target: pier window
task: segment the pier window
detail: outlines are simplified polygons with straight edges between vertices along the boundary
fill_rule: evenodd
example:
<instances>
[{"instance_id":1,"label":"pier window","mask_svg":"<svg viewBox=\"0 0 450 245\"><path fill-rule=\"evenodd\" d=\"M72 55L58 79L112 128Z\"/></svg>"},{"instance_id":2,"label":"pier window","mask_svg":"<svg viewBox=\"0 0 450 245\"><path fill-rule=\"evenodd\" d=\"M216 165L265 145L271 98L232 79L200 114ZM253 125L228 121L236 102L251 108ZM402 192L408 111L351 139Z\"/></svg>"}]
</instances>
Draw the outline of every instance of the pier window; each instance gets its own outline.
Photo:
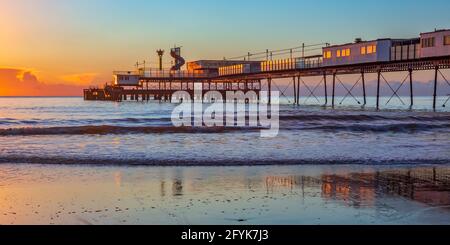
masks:
<instances>
[{"instance_id":1,"label":"pier window","mask_svg":"<svg viewBox=\"0 0 450 245\"><path fill-rule=\"evenodd\" d=\"M332 52L330 51L325 51L324 54L324 58L326 59L330 59L332 56Z\"/></svg>"},{"instance_id":2,"label":"pier window","mask_svg":"<svg viewBox=\"0 0 450 245\"><path fill-rule=\"evenodd\" d=\"M433 37L429 38L426 38L422 39L422 48L427 48L436 46L435 45L435 38Z\"/></svg>"},{"instance_id":3,"label":"pier window","mask_svg":"<svg viewBox=\"0 0 450 245\"><path fill-rule=\"evenodd\" d=\"M351 54L351 49L348 48L348 49L337 50L337 57L349 57Z\"/></svg>"},{"instance_id":4,"label":"pier window","mask_svg":"<svg viewBox=\"0 0 450 245\"><path fill-rule=\"evenodd\" d=\"M351 50L349 49L345 49L345 56L347 56L347 57L351 55Z\"/></svg>"},{"instance_id":5,"label":"pier window","mask_svg":"<svg viewBox=\"0 0 450 245\"><path fill-rule=\"evenodd\" d=\"M376 53L377 49L376 45L370 45L368 46L367 47L367 54L371 54Z\"/></svg>"},{"instance_id":6,"label":"pier window","mask_svg":"<svg viewBox=\"0 0 450 245\"><path fill-rule=\"evenodd\" d=\"M361 55L365 55L367 52L366 51L366 47L364 46L362 47L361 48Z\"/></svg>"},{"instance_id":7,"label":"pier window","mask_svg":"<svg viewBox=\"0 0 450 245\"><path fill-rule=\"evenodd\" d=\"M445 36L444 39L444 45L447 45L445 46L450 45L450 36Z\"/></svg>"}]
</instances>

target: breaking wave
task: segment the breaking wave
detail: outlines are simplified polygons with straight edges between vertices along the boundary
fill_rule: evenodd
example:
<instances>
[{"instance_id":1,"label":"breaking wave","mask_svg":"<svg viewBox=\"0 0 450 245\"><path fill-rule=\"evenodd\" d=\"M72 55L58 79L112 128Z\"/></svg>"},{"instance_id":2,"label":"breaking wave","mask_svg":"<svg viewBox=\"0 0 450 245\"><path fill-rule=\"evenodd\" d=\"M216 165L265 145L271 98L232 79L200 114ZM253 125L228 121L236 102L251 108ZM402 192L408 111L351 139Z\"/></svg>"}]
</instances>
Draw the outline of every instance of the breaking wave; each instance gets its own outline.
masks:
<instances>
[{"instance_id":1,"label":"breaking wave","mask_svg":"<svg viewBox=\"0 0 450 245\"><path fill-rule=\"evenodd\" d=\"M124 134L154 134L177 133L225 133L245 130L246 131L252 131L259 130L259 128L253 128L245 127L247 128L235 127L185 127L163 126L149 126L135 127L113 126L101 125L103 126L84 126L62 127L32 128L33 127L23 128L18 128L0 129L0 136L27 136L50 135L100 135L117 134L115 135Z\"/></svg>"},{"instance_id":2,"label":"breaking wave","mask_svg":"<svg viewBox=\"0 0 450 245\"><path fill-rule=\"evenodd\" d=\"M397 116L375 115L351 115L345 114L341 115L329 114L306 114L304 115L284 115L286 116L281 115L280 118L281 121L290 121L294 120L297 121L326 121L324 120L331 121L358 122L371 121L419 121L424 122L422 121L433 122L450 122L450 115L440 116Z\"/></svg>"},{"instance_id":3,"label":"breaking wave","mask_svg":"<svg viewBox=\"0 0 450 245\"><path fill-rule=\"evenodd\" d=\"M450 124L440 124L418 123L401 123L399 124L373 125L356 124L350 125L326 125L310 126L299 128L291 128L291 130L310 130L333 131L339 131L362 132L372 132L376 133L395 132L399 133L406 132L433 131L432 130L446 129L450 130Z\"/></svg>"},{"instance_id":4,"label":"breaking wave","mask_svg":"<svg viewBox=\"0 0 450 245\"><path fill-rule=\"evenodd\" d=\"M32 127L14 128L0 129L0 136L32 136L83 135L115 135L138 134L214 134L240 132L244 133L253 132L268 128L258 127L185 127L163 126L124 126L102 125L90 125L86 126L50 127ZM450 130L450 123L421 123L417 122L407 123L379 124L359 124L319 123L295 124L291 125L281 122L281 130L294 131L324 131L337 132L341 131L356 132L384 133L388 132L401 133L417 132L439 130Z\"/></svg>"}]
</instances>

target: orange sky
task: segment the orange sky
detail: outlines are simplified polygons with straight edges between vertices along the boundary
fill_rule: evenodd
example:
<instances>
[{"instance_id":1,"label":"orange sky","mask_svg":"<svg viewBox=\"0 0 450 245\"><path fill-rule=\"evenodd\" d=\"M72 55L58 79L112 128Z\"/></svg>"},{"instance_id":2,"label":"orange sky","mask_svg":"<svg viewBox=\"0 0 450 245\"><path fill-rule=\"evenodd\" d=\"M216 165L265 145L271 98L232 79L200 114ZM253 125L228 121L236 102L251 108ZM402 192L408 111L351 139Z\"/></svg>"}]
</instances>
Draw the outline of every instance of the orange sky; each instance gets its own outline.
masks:
<instances>
[{"instance_id":1,"label":"orange sky","mask_svg":"<svg viewBox=\"0 0 450 245\"><path fill-rule=\"evenodd\" d=\"M24 69L10 68L0 68L0 96L78 96L82 95L83 85L70 84L66 83L56 84L45 83L39 80L33 72L29 70Z\"/></svg>"},{"instance_id":2,"label":"orange sky","mask_svg":"<svg viewBox=\"0 0 450 245\"><path fill-rule=\"evenodd\" d=\"M181 1L103 0L19 0L0 0L0 96L17 96L82 95L82 89L94 85L100 85L111 81L113 70L131 70L136 62L146 60L150 66L156 67L157 57L155 51L161 48L167 50L175 44L183 45L182 55L189 61L200 59L220 59L268 49L277 49L297 46L303 42L309 44L328 42L333 44L351 42L356 36L367 40L385 37L406 38L417 37L420 32L432 30L437 27L446 29L450 19L447 9L442 4L418 3L405 12L404 5L390 2L390 8L386 10L385 4L373 5L373 1L363 1L357 7L362 6L411 15L430 13L426 18L417 19L415 24L411 24L411 18L399 18L391 13L386 15L382 24L378 15L368 16L365 11L354 11L351 17L340 15L343 11L356 6L352 1L337 4L333 1L318 3L298 0L262 1L246 1L228 0L207 2L202 0ZM416 79L424 82L431 80L432 76L426 75ZM165 65L173 61L167 54L164 58ZM325 12L328 18L316 18ZM251 11L259 13L248 18ZM401 80L404 75L398 75L394 79ZM319 6L328 6L332 4L333 8L324 8ZM300 15L298 9L303 9Z\"/></svg>"}]
</instances>

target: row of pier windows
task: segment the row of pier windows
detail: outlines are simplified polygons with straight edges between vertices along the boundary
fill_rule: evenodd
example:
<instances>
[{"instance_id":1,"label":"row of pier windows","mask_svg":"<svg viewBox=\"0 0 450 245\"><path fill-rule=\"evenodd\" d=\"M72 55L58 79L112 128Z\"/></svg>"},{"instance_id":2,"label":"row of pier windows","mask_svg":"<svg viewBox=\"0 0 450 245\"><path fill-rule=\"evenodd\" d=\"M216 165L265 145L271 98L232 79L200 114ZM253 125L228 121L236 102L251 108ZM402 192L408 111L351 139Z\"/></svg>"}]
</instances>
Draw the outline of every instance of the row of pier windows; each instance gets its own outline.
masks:
<instances>
[{"instance_id":1,"label":"row of pier windows","mask_svg":"<svg viewBox=\"0 0 450 245\"><path fill-rule=\"evenodd\" d=\"M436 41L435 37L432 37L428 38L424 38L421 40L422 48L424 48L435 47ZM443 45L445 46L449 46L450 44L450 36L444 36L443 39Z\"/></svg>"},{"instance_id":2,"label":"row of pier windows","mask_svg":"<svg viewBox=\"0 0 450 245\"><path fill-rule=\"evenodd\" d=\"M431 38L426 38L422 39L422 48L427 48L436 46L435 45L435 37L429 37Z\"/></svg>"},{"instance_id":3,"label":"row of pier windows","mask_svg":"<svg viewBox=\"0 0 450 245\"><path fill-rule=\"evenodd\" d=\"M375 45L367 45L369 46L365 46L361 47L360 52L361 55L364 55L373 54L377 52L377 46ZM351 49L349 48L345 49L341 49L336 51L336 57L347 57L351 56ZM323 56L324 59L328 59L332 58L332 51L324 51Z\"/></svg>"},{"instance_id":4,"label":"row of pier windows","mask_svg":"<svg viewBox=\"0 0 450 245\"><path fill-rule=\"evenodd\" d=\"M118 79L124 81L129 81L130 79L130 77L128 76L118 76Z\"/></svg>"},{"instance_id":5,"label":"row of pier windows","mask_svg":"<svg viewBox=\"0 0 450 245\"><path fill-rule=\"evenodd\" d=\"M348 49L337 50L336 54L338 58L339 57L349 57L351 55L351 51L348 47Z\"/></svg>"},{"instance_id":6,"label":"row of pier windows","mask_svg":"<svg viewBox=\"0 0 450 245\"><path fill-rule=\"evenodd\" d=\"M242 64L238 64L240 65L234 65L230 66L222 67L219 68L219 75L231 75L244 73L244 65Z\"/></svg>"},{"instance_id":7,"label":"row of pier windows","mask_svg":"<svg viewBox=\"0 0 450 245\"><path fill-rule=\"evenodd\" d=\"M330 59L332 56L332 52L330 51L324 51L323 58L326 59Z\"/></svg>"},{"instance_id":8,"label":"row of pier windows","mask_svg":"<svg viewBox=\"0 0 450 245\"><path fill-rule=\"evenodd\" d=\"M361 47L361 55L372 54L377 52L377 46L375 45L368 45L370 46L365 46Z\"/></svg>"}]
</instances>

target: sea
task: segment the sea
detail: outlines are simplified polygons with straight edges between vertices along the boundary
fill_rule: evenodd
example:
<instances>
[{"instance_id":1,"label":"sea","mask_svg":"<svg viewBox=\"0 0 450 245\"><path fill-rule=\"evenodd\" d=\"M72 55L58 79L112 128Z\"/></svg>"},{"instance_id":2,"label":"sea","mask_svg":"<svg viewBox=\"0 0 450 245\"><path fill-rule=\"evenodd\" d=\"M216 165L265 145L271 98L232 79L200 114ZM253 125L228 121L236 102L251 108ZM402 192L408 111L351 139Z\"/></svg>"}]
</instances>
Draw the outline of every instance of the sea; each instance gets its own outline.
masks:
<instances>
[{"instance_id":1,"label":"sea","mask_svg":"<svg viewBox=\"0 0 450 245\"><path fill-rule=\"evenodd\" d=\"M447 98L438 98L438 109L432 110L432 97L416 97L413 109L409 107L409 98L381 98L381 110L375 110L375 98L370 97L364 107L348 97L341 105L342 98L337 98L335 108L323 106L324 98L310 99L299 106L293 105L293 98L282 98L279 107L279 132L276 137L264 138L256 128L175 128L171 121L172 112L177 104L154 102L113 102L85 101L80 97L0 97L0 224L450 224L450 103L443 107Z\"/></svg>"}]
</instances>

